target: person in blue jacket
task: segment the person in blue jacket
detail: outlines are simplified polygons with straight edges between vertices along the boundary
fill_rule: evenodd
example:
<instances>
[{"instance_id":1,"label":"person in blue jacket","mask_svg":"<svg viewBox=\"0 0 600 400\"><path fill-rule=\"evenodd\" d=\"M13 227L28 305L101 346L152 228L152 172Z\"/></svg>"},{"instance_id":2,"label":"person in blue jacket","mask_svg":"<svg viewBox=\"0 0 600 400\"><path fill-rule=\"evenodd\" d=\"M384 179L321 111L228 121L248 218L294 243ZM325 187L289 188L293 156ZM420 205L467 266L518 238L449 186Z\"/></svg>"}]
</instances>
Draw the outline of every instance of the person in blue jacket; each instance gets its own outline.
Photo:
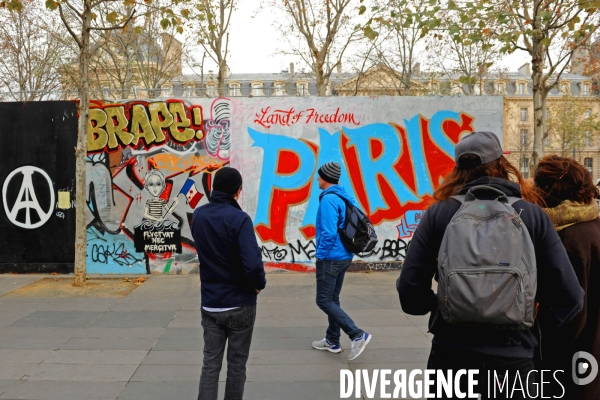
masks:
<instances>
[{"instance_id":1,"label":"person in blue jacket","mask_svg":"<svg viewBox=\"0 0 600 400\"><path fill-rule=\"evenodd\" d=\"M346 270L350 265L354 254L348 251L341 240L338 229L344 226L346 211L346 205L342 197L354 204L354 200L350 197L343 187L338 185L341 172L341 165L335 162L329 162L322 165L318 171L318 180L319 188L324 191L320 194L316 223L316 273L317 287L316 302L319 308L327 314L329 323L325 338L312 343L313 348L339 354L342 350L340 343L340 328L351 338L351 351L347 360L352 360L358 357L363 351L372 338L370 334L358 328L353 321L341 308L339 298L343 283Z\"/></svg>"},{"instance_id":2,"label":"person in blue jacket","mask_svg":"<svg viewBox=\"0 0 600 400\"><path fill-rule=\"evenodd\" d=\"M225 399L234 400L242 400L246 377L246 363L248 359L256 313L257 294L266 286L265 273L261 253L255 235L252 221L248 214L242 211L237 201L242 189L242 177L236 169L229 167L221 168L215 175L210 202L194 210L191 229L200 264L201 296L201 320L204 338L203 365L199 388L198 400L217 400L219 375L221 368L225 347L227 343L227 376L225 388Z\"/></svg>"}]
</instances>

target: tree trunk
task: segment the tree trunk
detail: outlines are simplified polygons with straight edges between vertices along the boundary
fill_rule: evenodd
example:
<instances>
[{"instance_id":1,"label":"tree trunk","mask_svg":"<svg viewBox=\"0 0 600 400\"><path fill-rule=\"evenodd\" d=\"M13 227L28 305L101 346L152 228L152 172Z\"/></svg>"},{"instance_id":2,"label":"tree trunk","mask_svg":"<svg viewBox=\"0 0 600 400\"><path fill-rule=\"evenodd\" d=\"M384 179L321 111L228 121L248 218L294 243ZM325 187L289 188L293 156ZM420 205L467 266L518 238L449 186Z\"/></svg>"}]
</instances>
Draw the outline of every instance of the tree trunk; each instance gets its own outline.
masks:
<instances>
[{"instance_id":1,"label":"tree trunk","mask_svg":"<svg viewBox=\"0 0 600 400\"><path fill-rule=\"evenodd\" d=\"M532 39L532 69L534 117L534 138L531 162L532 167L535 168L539 160L543 155L543 138L545 131L545 117L544 112L546 105L547 91L545 87L545 82L543 78L543 69L545 58L545 54L546 46L541 43L541 35L534 35ZM540 29L541 22L541 18L538 14L534 21L534 28ZM540 0L536 0L534 7L538 8Z\"/></svg>"},{"instance_id":2,"label":"tree trunk","mask_svg":"<svg viewBox=\"0 0 600 400\"><path fill-rule=\"evenodd\" d=\"M221 97L225 97L226 95L225 85L225 81L227 77L227 66L226 61L225 59L221 59L219 63L218 78L218 96Z\"/></svg>"},{"instance_id":3,"label":"tree trunk","mask_svg":"<svg viewBox=\"0 0 600 400\"><path fill-rule=\"evenodd\" d=\"M81 85L79 89L80 93L78 128L78 136L77 145L75 150L76 164L76 192L75 196L76 212L76 229L75 248L74 281L74 286L85 286L86 280L86 185L87 128L89 117L89 51L91 16L91 0L84 0L80 55L80 67Z\"/></svg>"},{"instance_id":4,"label":"tree trunk","mask_svg":"<svg viewBox=\"0 0 600 400\"><path fill-rule=\"evenodd\" d=\"M315 72L317 87L317 96L322 97L326 96L326 90L327 84L325 80L324 74L323 67L324 62L320 62L318 60L316 64L315 62Z\"/></svg>"},{"instance_id":5,"label":"tree trunk","mask_svg":"<svg viewBox=\"0 0 600 400\"><path fill-rule=\"evenodd\" d=\"M131 95L132 81L132 63L130 54L126 54L126 70L125 85L124 90L122 94L122 98L125 99L129 99ZM128 53L129 49L130 48L126 48L126 52Z\"/></svg>"},{"instance_id":6,"label":"tree trunk","mask_svg":"<svg viewBox=\"0 0 600 400\"><path fill-rule=\"evenodd\" d=\"M534 137L532 159L532 163L535 168L540 158L543 157L543 139L546 129L546 120L544 111L546 107L547 92L541 80L542 71L541 70L542 66L541 65L537 67L540 71L536 72L536 67L533 67L532 77L533 79L533 96L534 116L533 114L534 122Z\"/></svg>"}]
</instances>

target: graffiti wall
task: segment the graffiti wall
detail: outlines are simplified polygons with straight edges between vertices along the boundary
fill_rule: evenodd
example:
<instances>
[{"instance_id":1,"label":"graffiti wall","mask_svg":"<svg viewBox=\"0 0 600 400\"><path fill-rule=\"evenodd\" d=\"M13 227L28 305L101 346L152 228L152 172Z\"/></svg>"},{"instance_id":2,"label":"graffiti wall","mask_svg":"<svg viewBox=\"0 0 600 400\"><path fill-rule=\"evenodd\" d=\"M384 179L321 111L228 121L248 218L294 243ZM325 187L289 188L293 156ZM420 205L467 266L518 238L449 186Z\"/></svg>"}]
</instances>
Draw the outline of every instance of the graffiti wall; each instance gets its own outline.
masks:
<instances>
[{"instance_id":1,"label":"graffiti wall","mask_svg":"<svg viewBox=\"0 0 600 400\"><path fill-rule=\"evenodd\" d=\"M342 164L341 183L374 222L380 240L375 250L361 258L374 269L384 269L404 258L413 233L436 188L453 166L453 149L460 136L478 129L502 133L502 97L280 98L194 99L161 99L91 104L88 139L86 207L87 217L87 273L161 273L172 274L197 272L198 264L190 229L193 210L209 201L213 174L227 164L240 169L245 180L240 204L252 217L264 261L271 267L302 271L313 270L315 258L315 222L320 192L316 180L318 166L331 160ZM8 246L0 255L0 269L10 270L16 265L27 265L28 270L72 272L74 232L74 147L77 136L76 106L69 102L0 103L0 140L6 153L0 166L0 182L3 186L0 236Z\"/></svg>"},{"instance_id":2,"label":"graffiti wall","mask_svg":"<svg viewBox=\"0 0 600 400\"><path fill-rule=\"evenodd\" d=\"M272 266L295 270L310 270L315 260L315 224L320 192L316 179L317 168L325 162L336 161L342 165L341 185L354 197L376 227L379 239L378 247L361 258L376 269L385 267L389 262L403 259L414 231L435 190L453 167L454 146L461 136L475 130L488 130L502 135L502 97L465 97L426 98L415 97L270 99L256 100L244 99L234 104L231 165L241 169L246 183L242 195L242 205L253 218L264 260Z\"/></svg>"},{"instance_id":3,"label":"graffiti wall","mask_svg":"<svg viewBox=\"0 0 600 400\"><path fill-rule=\"evenodd\" d=\"M212 176L216 170L229 163L231 152L231 101L224 99L210 100L206 99L191 103L172 99L160 101L94 104L91 110L88 131L88 152L87 267L89 273L187 273L197 271L198 266L190 225L194 209L209 200Z\"/></svg>"}]
</instances>

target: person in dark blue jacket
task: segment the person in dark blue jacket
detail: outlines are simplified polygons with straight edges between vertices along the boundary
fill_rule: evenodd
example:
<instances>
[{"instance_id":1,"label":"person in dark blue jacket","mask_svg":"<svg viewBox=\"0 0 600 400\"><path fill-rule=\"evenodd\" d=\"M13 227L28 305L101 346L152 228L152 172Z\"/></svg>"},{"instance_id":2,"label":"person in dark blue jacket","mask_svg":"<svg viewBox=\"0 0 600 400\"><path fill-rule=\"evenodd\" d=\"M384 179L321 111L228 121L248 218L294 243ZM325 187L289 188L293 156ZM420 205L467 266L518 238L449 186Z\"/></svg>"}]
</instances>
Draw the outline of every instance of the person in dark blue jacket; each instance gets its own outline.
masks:
<instances>
[{"instance_id":1,"label":"person in dark blue jacket","mask_svg":"<svg viewBox=\"0 0 600 400\"><path fill-rule=\"evenodd\" d=\"M509 388L513 388L518 375L522 379L523 388L528 389L529 395L517 389L510 398L517 399L536 397L534 388L526 388L526 378L530 386L536 383L528 375L534 368L534 352L539 343L538 327L520 330L493 327L456 325L444 320L439 311L437 295L432 289L432 277L437 280L438 264L437 258L445 231L452 218L462 204L451 196L465 194L470 188L480 185L488 185L503 192L507 196L534 199L535 193L525 182L518 170L505 158L498 138L492 132L475 132L463 138L455 147L455 167L434 194L435 203L425 212L412 238L397 285L401 307L405 313L413 315L424 315L430 312L429 331L434 334L427 369L454 371L465 369L478 369L479 388L476 393L482 393L482 399L487 399L487 389L493 386L487 381L488 371L495 371L502 378L508 374ZM557 327L573 318L582 310L584 293L573 270L566 251L547 214L537 205L525 200L518 200L513 205L527 229L534 246L537 265L537 289L536 300L540 305L538 318L544 320L550 329ZM553 379L548 373L542 380ZM455 241L466 239L458 236ZM506 391L497 394L506 396Z\"/></svg>"},{"instance_id":2,"label":"person in dark blue jacket","mask_svg":"<svg viewBox=\"0 0 600 400\"><path fill-rule=\"evenodd\" d=\"M319 198L320 203L317 214L316 225L316 269L317 291L316 300L317 304L328 316L329 325L324 339L312 343L313 348L338 353L342 351L340 343L340 328L350 337L352 346L348 359L352 360L359 356L373 337L357 327L353 321L340 307L339 295L341 291L346 270L350 265L354 254L347 250L340 237L338 230L344 226L346 211L346 205L342 197L354 204L354 200L350 196L338 183L341 173L341 166L335 162L329 162L321 166L318 171L318 178L319 188L323 190Z\"/></svg>"},{"instance_id":3,"label":"person in dark blue jacket","mask_svg":"<svg viewBox=\"0 0 600 400\"><path fill-rule=\"evenodd\" d=\"M242 400L246 376L246 364L248 357L256 314L257 295L266 285L265 273L261 254L254 231L252 220L240 207L237 201L242 189L242 177L235 168L226 167L221 169L215 174L210 202L194 210L191 228L200 265L202 326L204 331L204 355L198 400L217 400L218 382L226 343L228 343L227 352L227 377L225 389L225 399Z\"/></svg>"}]
</instances>

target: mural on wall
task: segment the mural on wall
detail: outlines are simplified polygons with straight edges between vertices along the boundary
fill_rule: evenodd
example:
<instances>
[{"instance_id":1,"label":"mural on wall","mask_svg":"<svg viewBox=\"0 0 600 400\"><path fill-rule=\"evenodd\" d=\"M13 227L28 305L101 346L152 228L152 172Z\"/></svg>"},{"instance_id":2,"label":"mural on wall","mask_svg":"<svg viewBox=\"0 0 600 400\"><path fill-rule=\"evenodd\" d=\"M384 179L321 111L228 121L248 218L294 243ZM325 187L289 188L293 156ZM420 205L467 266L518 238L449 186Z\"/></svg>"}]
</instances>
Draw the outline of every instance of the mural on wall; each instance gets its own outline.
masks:
<instances>
[{"instance_id":1,"label":"mural on wall","mask_svg":"<svg viewBox=\"0 0 600 400\"><path fill-rule=\"evenodd\" d=\"M231 140L230 124L231 104L228 99L206 99L190 103L180 100L170 99L165 101L113 103L95 103L90 112L91 121L88 130L88 246L87 262L88 273L189 273L197 270L197 261L190 229L193 209L209 200L212 173L229 163Z\"/></svg>"},{"instance_id":2,"label":"mural on wall","mask_svg":"<svg viewBox=\"0 0 600 400\"><path fill-rule=\"evenodd\" d=\"M257 183L244 187L241 202L253 219L264 260L271 266L301 271L312 270L315 259L315 224L320 192L316 180L318 166L334 160L342 165L341 183L368 215L376 227L379 238L378 246L370 253L360 258L378 269L387 263L403 259L423 212L432 201L432 194L454 166L454 147L461 136L477 129L502 133L502 101L493 97L470 99L462 97L446 98L351 98L269 99L241 102L242 112L233 114L233 144L232 165L241 169L245 180Z\"/></svg>"},{"instance_id":3,"label":"mural on wall","mask_svg":"<svg viewBox=\"0 0 600 400\"><path fill-rule=\"evenodd\" d=\"M374 251L361 257L371 269L389 269L405 257L413 234L436 189L453 166L453 148L461 136L474 130L502 131L502 97L454 97L309 98L161 99L114 102L92 102L88 129L87 184L87 273L193 273L199 268L190 227L193 210L209 201L213 174L228 164L241 170L244 182L240 205L251 216L264 261L271 267L300 271L313 271L315 258L315 221L320 193L316 180L318 166L333 160L342 164L341 183L374 222L380 240ZM0 254L0 273L19 264L38 272L50 267L61 272L72 271L74 239L74 154L77 124L75 102L38 102L34 103L0 103L0 141L8 150L0 166L3 205L0 209L0 237L10 250Z\"/></svg>"}]
</instances>

